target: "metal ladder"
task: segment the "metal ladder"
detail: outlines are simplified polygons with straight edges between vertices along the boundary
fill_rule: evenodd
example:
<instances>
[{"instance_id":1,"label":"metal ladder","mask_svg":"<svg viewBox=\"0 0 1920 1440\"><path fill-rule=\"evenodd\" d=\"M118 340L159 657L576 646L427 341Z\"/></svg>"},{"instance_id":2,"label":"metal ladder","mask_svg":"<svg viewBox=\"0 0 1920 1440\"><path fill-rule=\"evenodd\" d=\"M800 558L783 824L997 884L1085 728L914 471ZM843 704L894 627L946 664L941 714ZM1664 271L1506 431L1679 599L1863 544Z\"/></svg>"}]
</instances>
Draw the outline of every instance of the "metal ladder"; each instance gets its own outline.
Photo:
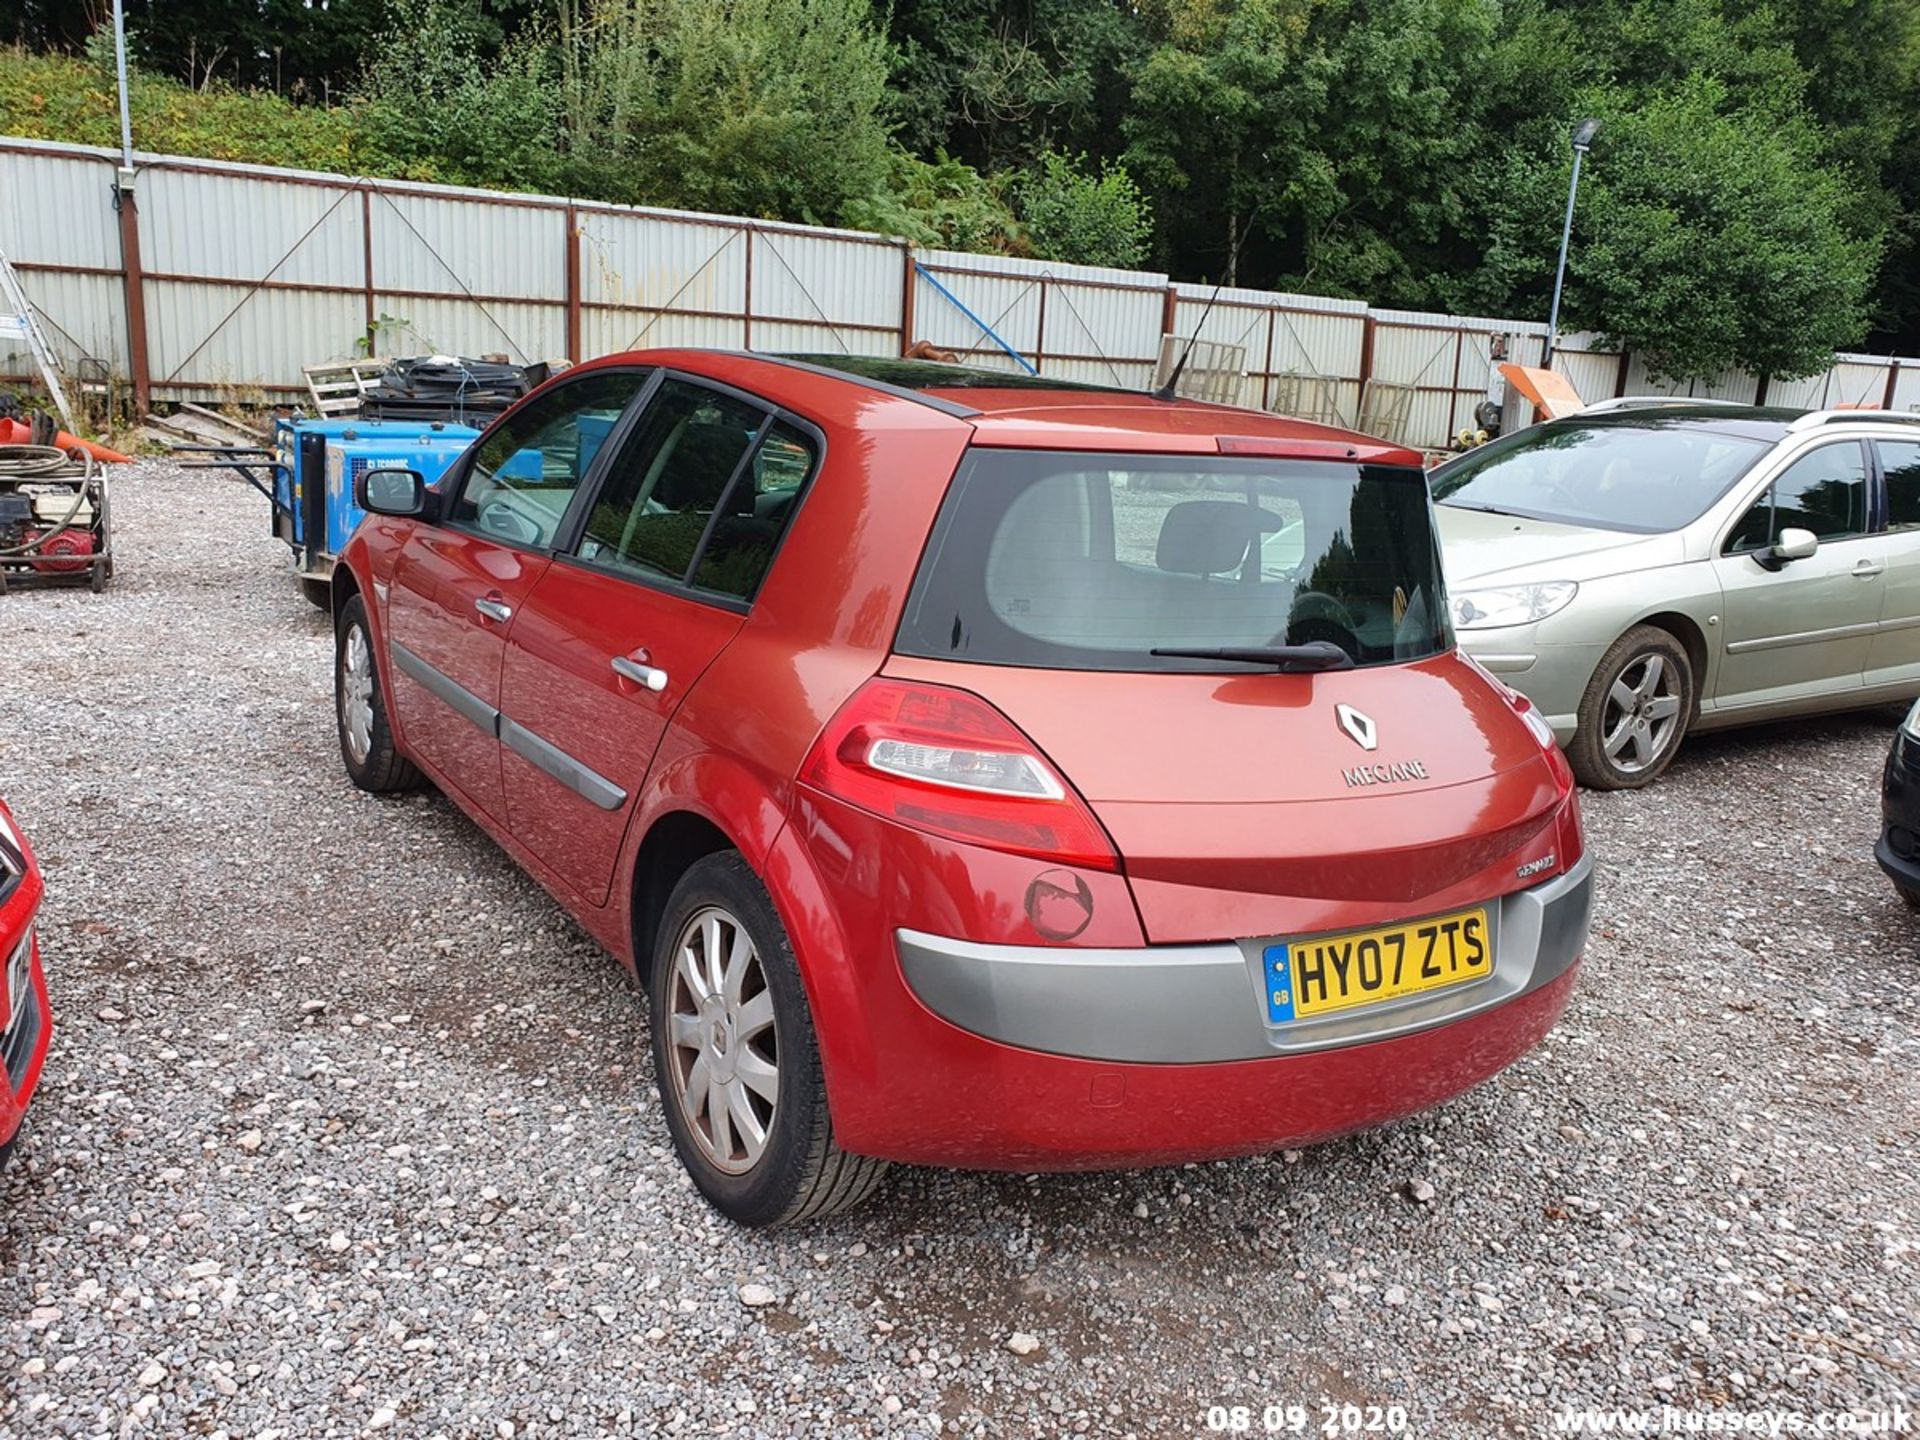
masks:
<instances>
[{"instance_id":1,"label":"metal ladder","mask_svg":"<svg viewBox=\"0 0 1920 1440\"><path fill-rule=\"evenodd\" d=\"M74 419L60 381L54 355L38 322L16 272L4 252L0 250L0 296L5 302L0 308L0 341L11 339L24 341L36 360L44 383L65 427L70 431L76 429Z\"/></svg>"}]
</instances>

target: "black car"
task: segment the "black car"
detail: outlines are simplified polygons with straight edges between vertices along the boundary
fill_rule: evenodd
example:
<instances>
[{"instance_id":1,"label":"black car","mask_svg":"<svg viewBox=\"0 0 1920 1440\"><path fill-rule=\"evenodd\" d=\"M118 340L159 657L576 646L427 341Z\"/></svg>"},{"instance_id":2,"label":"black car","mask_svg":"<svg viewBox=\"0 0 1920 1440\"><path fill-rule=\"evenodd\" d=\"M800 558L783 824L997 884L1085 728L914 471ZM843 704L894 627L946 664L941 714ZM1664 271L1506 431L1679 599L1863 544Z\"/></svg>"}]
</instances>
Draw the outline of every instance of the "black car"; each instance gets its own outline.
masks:
<instances>
[{"instance_id":1,"label":"black car","mask_svg":"<svg viewBox=\"0 0 1920 1440\"><path fill-rule=\"evenodd\" d=\"M1876 859L1909 905L1920 910L1920 702L1916 702L1898 729L1884 768L1882 799L1883 825L1875 850Z\"/></svg>"}]
</instances>

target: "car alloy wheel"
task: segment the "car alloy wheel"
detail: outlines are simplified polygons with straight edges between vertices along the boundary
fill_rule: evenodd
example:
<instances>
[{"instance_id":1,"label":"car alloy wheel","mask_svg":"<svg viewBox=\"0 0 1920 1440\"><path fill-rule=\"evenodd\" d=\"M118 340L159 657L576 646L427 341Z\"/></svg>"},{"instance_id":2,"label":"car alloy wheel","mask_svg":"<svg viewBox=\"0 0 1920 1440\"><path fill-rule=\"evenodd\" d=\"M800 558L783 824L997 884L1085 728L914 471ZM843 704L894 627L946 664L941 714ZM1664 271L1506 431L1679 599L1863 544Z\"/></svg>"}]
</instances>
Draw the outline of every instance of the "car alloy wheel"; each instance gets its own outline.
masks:
<instances>
[{"instance_id":1,"label":"car alloy wheel","mask_svg":"<svg viewBox=\"0 0 1920 1440\"><path fill-rule=\"evenodd\" d=\"M349 625L344 641L341 665L341 719L344 737L351 757L356 764L365 765L373 744L374 694L373 662L364 625Z\"/></svg>"},{"instance_id":2,"label":"car alloy wheel","mask_svg":"<svg viewBox=\"0 0 1920 1440\"><path fill-rule=\"evenodd\" d=\"M774 1006L759 952L743 923L726 910L712 905L696 912L683 927L674 950L668 1012L671 1091L686 1126L708 1161L727 1174L744 1174L764 1156L778 1110L780 1088L779 1039Z\"/></svg>"},{"instance_id":3,"label":"car alloy wheel","mask_svg":"<svg viewBox=\"0 0 1920 1440\"><path fill-rule=\"evenodd\" d=\"M1567 757L1580 783L1599 790L1637 789L1655 781L1672 763L1694 718L1696 675L1694 659L1677 635L1659 626L1644 624L1633 627L1609 648L1596 667L1577 709L1575 734L1567 745Z\"/></svg>"},{"instance_id":4,"label":"car alloy wheel","mask_svg":"<svg viewBox=\"0 0 1920 1440\"><path fill-rule=\"evenodd\" d=\"M372 793L391 793L412 789L421 782L420 773L397 749L391 732L365 603L357 593L347 597L336 620L334 681L338 740L343 763L355 786Z\"/></svg>"},{"instance_id":5,"label":"car alloy wheel","mask_svg":"<svg viewBox=\"0 0 1920 1440\"><path fill-rule=\"evenodd\" d=\"M1638 775L1660 762L1679 733L1684 701L1680 678L1665 657L1656 652L1633 656L1610 686L1602 712L1602 748L1609 761L1626 776Z\"/></svg>"}]
</instances>

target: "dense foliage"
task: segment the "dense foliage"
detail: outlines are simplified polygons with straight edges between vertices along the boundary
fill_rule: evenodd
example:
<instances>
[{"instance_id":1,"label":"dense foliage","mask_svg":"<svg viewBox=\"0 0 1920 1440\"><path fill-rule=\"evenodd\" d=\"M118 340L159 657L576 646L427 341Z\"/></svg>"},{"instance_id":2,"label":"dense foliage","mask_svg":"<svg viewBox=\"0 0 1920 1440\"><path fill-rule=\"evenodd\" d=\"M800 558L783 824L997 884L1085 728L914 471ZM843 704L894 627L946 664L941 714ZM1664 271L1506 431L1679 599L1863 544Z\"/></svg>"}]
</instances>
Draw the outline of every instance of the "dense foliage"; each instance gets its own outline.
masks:
<instances>
[{"instance_id":1,"label":"dense foliage","mask_svg":"<svg viewBox=\"0 0 1920 1440\"><path fill-rule=\"evenodd\" d=\"M1819 367L1833 347L1920 344L1920 288L1913 245L1920 218L1920 0L1174 0L251 0L127 0L137 61L135 129L141 146L861 226L932 244L1114 265L1155 263L1178 275L1361 297L1382 304L1544 316L1571 160L1568 127L1586 115L1604 122L1584 173L1563 319L1633 346L1678 376L1738 365L1784 377ZM0 51L0 130L111 142L111 83L87 51L89 26L55 0L23 0L0 19L0 40L77 57L61 61Z\"/></svg>"}]
</instances>

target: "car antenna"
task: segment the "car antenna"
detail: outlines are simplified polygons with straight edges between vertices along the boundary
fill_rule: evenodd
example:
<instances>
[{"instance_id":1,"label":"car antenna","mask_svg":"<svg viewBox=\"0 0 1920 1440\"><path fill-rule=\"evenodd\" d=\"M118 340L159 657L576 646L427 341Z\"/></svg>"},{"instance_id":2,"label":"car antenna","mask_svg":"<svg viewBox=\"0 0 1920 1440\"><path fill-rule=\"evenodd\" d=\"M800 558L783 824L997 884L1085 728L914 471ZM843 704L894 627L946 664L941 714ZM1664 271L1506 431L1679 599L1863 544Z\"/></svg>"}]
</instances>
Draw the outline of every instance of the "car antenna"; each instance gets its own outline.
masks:
<instances>
[{"instance_id":1,"label":"car antenna","mask_svg":"<svg viewBox=\"0 0 1920 1440\"><path fill-rule=\"evenodd\" d=\"M1226 276L1237 272L1237 259L1242 245L1249 234L1258 210L1257 206L1250 214L1231 248L1221 280L1217 282L1186 344L1164 384L1150 393L1154 399L1170 402L1177 398L1177 385L1181 376L1221 290Z\"/></svg>"}]
</instances>

